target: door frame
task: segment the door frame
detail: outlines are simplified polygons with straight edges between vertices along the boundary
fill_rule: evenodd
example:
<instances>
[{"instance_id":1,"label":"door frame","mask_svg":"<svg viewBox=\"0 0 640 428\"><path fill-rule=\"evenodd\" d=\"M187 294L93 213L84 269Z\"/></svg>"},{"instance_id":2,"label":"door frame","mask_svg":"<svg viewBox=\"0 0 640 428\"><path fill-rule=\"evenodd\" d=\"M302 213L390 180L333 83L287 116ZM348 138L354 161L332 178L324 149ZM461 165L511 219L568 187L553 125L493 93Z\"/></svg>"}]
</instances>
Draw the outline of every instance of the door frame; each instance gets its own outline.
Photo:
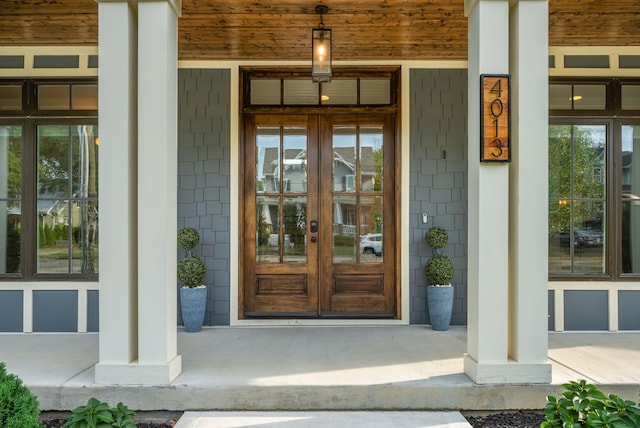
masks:
<instances>
[{"instance_id":1,"label":"door frame","mask_svg":"<svg viewBox=\"0 0 640 428\"><path fill-rule=\"evenodd\" d=\"M244 153L243 118L243 86L250 84L243 77L244 70L255 70L266 73L272 71L308 75L311 71L306 67L299 67L295 62L288 66L281 63L265 64L259 67L234 63L230 64L230 86L240 90L231 92L230 109L239 113L231 115L230 124L231 139L230 164L230 181L231 211L230 230L237 231L237 236L230 236L230 326L275 325L409 325L410 306L409 261L409 203L408 194L410 178L409 164L410 158L410 147L402 141L409 141L410 127L409 115L400 113L409 111L410 107L409 81L411 68L410 64L400 65L349 66L335 67L334 72L336 77L343 73L350 76L364 74L370 76L378 72L395 74L396 119L395 140L395 158L396 166L394 173L395 198L397 205L395 258L396 258L395 286L397 311L397 319L347 319L339 318L317 319L242 319L240 310L243 306L242 286L243 274L239 261L243 250L243 238L240 232L241 215L244 211L241 188L244 182L244 174L242 163ZM352 111L337 106L334 111ZM311 112L318 112L318 108L310 108Z\"/></svg>"}]
</instances>

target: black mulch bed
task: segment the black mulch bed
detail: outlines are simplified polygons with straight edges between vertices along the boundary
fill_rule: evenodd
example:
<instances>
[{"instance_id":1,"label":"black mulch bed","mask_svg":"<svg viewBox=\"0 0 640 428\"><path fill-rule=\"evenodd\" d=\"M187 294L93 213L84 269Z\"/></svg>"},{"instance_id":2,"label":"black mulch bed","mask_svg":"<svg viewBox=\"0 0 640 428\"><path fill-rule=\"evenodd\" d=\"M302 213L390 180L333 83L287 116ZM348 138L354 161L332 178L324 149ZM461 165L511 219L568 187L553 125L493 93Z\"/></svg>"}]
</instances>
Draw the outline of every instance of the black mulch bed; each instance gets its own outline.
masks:
<instances>
[{"instance_id":1,"label":"black mulch bed","mask_svg":"<svg viewBox=\"0 0 640 428\"><path fill-rule=\"evenodd\" d=\"M480 415L476 413L472 414L464 414L465 418L473 428L538 428L544 419L544 415L540 412L522 411L508 412ZM160 414L152 416L140 416L137 428L172 428L175 424L180 415L175 413ZM60 428L64 424L68 414L62 413L44 413L41 418L46 428Z\"/></svg>"},{"instance_id":2,"label":"black mulch bed","mask_svg":"<svg viewBox=\"0 0 640 428\"><path fill-rule=\"evenodd\" d=\"M519 411L515 412L507 412L491 414L477 415L464 415L473 428L538 428L545 418L543 413L530 411Z\"/></svg>"},{"instance_id":3,"label":"black mulch bed","mask_svg":"<svg viewBox=\"0 0 640 428\"><path fill-rule=\"evenodd\" d=\"M137 428L173 428L182 413L180 412L154 412L147 414L143 412L139 412L137 416ZM43 412L40 418L46 428L59 428L63 426L70 413L66 412Z\"/></svg>"}]
</instances>

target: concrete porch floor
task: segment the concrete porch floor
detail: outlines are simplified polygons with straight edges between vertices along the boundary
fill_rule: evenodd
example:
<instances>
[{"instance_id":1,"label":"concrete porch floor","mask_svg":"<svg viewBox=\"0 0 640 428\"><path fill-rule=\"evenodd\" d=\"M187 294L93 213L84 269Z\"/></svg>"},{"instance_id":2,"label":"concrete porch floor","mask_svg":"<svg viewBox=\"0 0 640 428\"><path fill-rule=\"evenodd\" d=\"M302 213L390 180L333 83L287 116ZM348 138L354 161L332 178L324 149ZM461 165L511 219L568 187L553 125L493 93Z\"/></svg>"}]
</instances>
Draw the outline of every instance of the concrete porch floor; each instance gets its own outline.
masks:
<instances>
[{"instance_id":1,"label":"concrete porch floor","mask_svg":"<svg viewBox=\"0 0 640 428\"><path fill-rule=\"evenodd\" d=\"M94 383L94 366L98 361L98 334L0 334L0 361L6 362L8 372L17 374L38 398L42 410L71 410L94 396L113 405L120 401L135 410L222 410L226 411L313 410L479 410L542 409L547 395L559 393L559 385L570 380L584 379L599 386L607 393L614 393L637 403L640 383L640 332L608 333L549 333L549 357L553 370L552 385L476 385L463 372L463 355L466 350L466 328L456 326L445 332L435 332L428 326L379 326L375 327L277 327L209 328L194 334L178 332L178 351L182 356L182 374L169 386L142 386L98 385Z\"/></svg>"}]
</instances>

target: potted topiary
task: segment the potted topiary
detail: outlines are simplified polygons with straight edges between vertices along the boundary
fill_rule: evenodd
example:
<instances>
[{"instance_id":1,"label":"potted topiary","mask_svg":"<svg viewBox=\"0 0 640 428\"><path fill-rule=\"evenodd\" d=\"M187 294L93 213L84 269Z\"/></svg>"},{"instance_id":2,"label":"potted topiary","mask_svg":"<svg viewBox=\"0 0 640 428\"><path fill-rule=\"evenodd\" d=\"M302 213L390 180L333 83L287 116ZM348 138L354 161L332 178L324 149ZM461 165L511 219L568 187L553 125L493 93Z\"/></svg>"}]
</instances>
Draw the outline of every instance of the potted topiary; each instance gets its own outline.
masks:
<instances>
[{"instance_id":1,"label":"potted topiary","mask_svg":"<svg viewBox=\"0 0 640 428\"><path fill-rule=\"evenodd\" d=\"M426 243L432 248L433 256L425 263L424 270L425 277L428 283L427 292L428 308L431 325L434 330L443 331L448 329L451 320L454 292L454 288L450 282L454 274L454 265L451 259L447 255L443 254L441 250L448 242L448 235L446 230L440 227L434 226L429 229L425 235Z\"/></svg>"},{"instance_id":2,"label":"potted topiary","mask_svg":"<svg viewBox=\"0 0 640 428\"><path fill-rule=\"evenodd\" d=\"M192 254L192 250L200 241L200 236L196 229L188 227L183 227L178 231L177 238L178 246L186 251L186 256L179 260L177 266L177 274L178 278L183 285L180 290L181 309L184 328L186 332L199 332L202 328L205 313L207 289L203 282L207 269L203 260L199 257Z\"/></svg>"}]
</instances>

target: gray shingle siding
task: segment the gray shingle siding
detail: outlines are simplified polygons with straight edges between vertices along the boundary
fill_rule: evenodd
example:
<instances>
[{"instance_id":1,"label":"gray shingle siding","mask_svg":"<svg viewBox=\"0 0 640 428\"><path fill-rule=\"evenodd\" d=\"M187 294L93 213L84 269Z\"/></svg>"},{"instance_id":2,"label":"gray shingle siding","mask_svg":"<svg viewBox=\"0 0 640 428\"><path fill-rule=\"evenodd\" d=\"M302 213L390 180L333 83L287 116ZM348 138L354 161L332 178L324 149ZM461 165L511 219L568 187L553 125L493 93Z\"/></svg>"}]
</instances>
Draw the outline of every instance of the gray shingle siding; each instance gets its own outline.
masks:
<instances>
[{"instance_id":1,"label":"gray shingle siding","mask_svg":"<svg viewBox=\"0 0 640 428\"><path fill-rule=\"evenodd\" d=\"M178 227L189 226L198 229L201 235L201 245L195 251L204 258L208 270L205 279L208 290L204 325L229 325L230 319L230 227L230 167L230 71L214 69L180 69L178 76L179 111L178 116ZM180 312L177 321L181 323ZM182 257L180 249L177 256Z\"/></svg>"},{"instance_id":2,"label":"gray shingle siding","mask_svg":"<svg viewBox=\"0 0 640 428\"><path fill-rule=\"evenodd\" d=\"M453 281L456 286L452 320L452 324L466 324L467 300L466 296L467 228L467 70L413 69L410 74L411 101L410 122L411 137L410 146L410 207L409 234L410 324L429 324L429 319L426 304L426 284L423 274L423 266L432 253L424 241L425 231L432 226L441 226L449 232L449 241L444 250L454 261L456 270ZM429 219L427 224L422 223L422 212L428 213Z\"/></svg>"}]
</instances>

